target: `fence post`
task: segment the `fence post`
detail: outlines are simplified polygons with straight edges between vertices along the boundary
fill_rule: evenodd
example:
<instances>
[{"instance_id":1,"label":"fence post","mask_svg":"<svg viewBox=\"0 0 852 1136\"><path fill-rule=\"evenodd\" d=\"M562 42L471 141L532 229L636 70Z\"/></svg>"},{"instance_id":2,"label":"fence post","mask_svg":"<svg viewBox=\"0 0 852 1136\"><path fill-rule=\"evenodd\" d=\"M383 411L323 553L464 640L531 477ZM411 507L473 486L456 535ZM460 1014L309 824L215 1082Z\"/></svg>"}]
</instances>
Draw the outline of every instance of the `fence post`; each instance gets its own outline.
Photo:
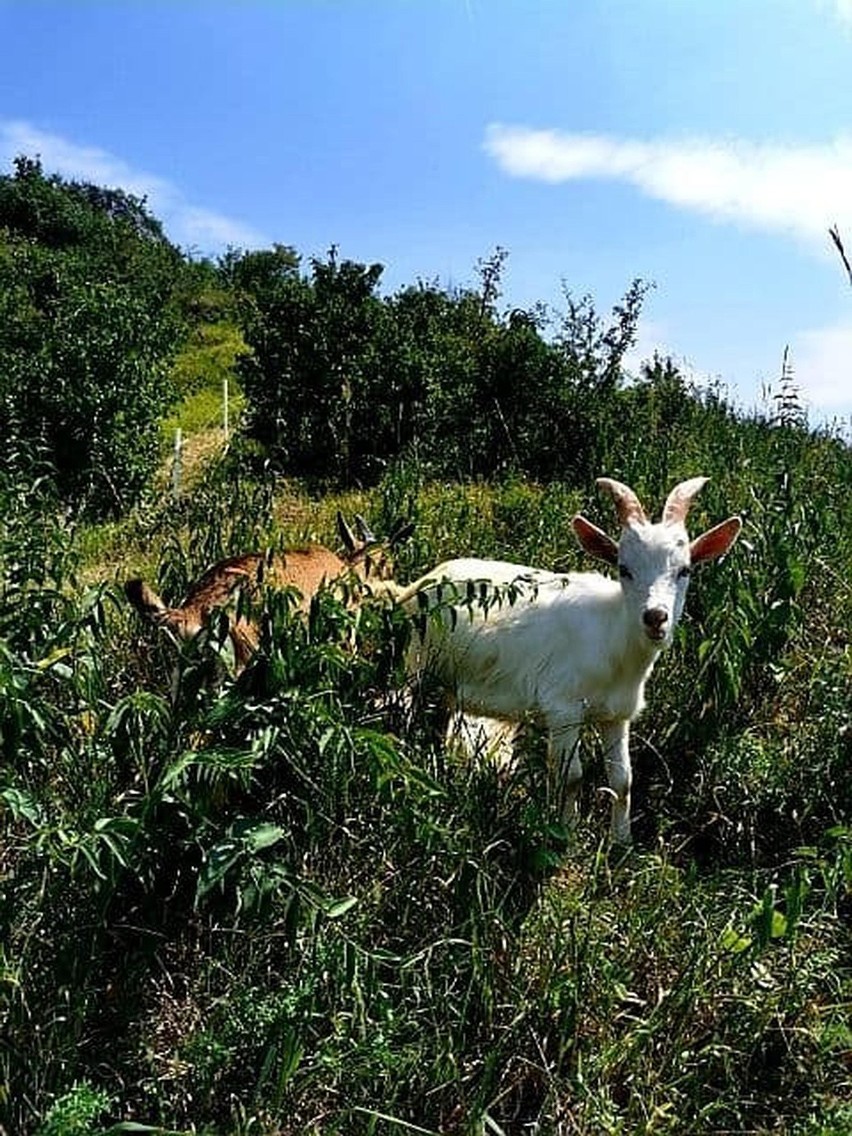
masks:
<instances>
[{"instance_id":1,"label":"fence post","mask_svg":"<svg viewBox=\"0 0 852 1136\"><path fill-rule=\"evenodd\" d=\"M180 494L182 468L182 431L179 426L175 431L174 449L172 473L172 495L173 499L177 499Z\"/></svg>"},{"instance_id":2,"label":"fence post","mask_svg":"<svg viewBox=\"0 0 852 1136\"><path fill-rule=\"evenodd\" d=\"M229 388L228 377L223 378L223 414L224 436L225 443L227 444L229 439Z\"/></svg>"}]
</instances>

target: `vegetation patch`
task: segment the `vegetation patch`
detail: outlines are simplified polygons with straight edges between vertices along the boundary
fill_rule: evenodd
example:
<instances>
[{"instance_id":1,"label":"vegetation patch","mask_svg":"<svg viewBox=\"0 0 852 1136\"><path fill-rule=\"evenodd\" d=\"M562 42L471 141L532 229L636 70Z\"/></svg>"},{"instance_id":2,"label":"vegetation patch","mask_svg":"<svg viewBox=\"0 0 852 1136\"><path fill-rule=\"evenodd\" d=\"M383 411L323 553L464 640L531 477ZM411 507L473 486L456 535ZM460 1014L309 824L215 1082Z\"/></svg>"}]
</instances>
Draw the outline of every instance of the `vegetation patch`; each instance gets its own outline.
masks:
<instances>
[{"instance_id":1,"label":"vegetation patch","mask_svg":"<svg viewBox=\"0 0 852 1136\"><path fill-rule=\"evenodd\" d=\"M812 429L789 399L776 416L743 415L717 392L693 391L670 362L655 360L631 383L620 369L642 299L635 285L608 322L568 296L564 316L500 311L501 253L480 264L477 288L450 293L422 284L389 298L378 293L380 272L330 256L304 273L285 247L198 264L167 247L141 202L62 182L24 159L0 185L0 296L0 408L11 455L0 474L0 1120L8 1133L66 1136L138 1131L282 1136L372 1133L778 1133L817 1136L848 1130L852 1113L850 918L852 878L852 583L852 458L844 439ZM579 830L567 833L547 803L544 742L531 722L516 770L466 760L443 744L441 706L406 689L403 661L411 627L387 602L352 602L352 585L323 588L302 616L285 592L263 596L258 653L235 678L219 618L184 646L135 618L120 589L127 575L144 575L172 603L205 568L222 557L316 539L334 547L336 512L363 514L380 536L406 515L416 527L398 556L397 578L407 582L449 556L476 554L566 571L587 567L570 531L578 508L612 528L591 486L599 473L629 482L650 506L685 476L712 478L693 511L695 531L735 511L745 519L741 542L713 572L697 572L675 642L652 676L648 709L634 728L636 848L625 854L607 849L605 775L592 737ZM222 370L235 371L246 401L228 448L215 447L176 490L160 481L162 419L182 396L215 401ZM192 392L186 360L213 345L213 381ZM89 268L106 263L93 299ZM136 393L157 392L137 413Z\"/></svg>"}]
</instances>

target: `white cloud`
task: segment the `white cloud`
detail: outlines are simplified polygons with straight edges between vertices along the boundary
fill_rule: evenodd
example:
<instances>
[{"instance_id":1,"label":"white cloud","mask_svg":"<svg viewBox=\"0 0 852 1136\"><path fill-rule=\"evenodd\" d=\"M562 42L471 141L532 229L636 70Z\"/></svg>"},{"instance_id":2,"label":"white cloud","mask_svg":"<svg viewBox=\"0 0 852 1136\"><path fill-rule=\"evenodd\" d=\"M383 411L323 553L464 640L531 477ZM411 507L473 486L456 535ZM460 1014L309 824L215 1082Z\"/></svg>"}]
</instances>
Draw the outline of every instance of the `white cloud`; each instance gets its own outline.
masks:
<instances>
[{"instance_id":1,"label":"white cloud","mask_svg":"<svg viewBox=\"0 0 852 1136\"><path fill-rule=\"evenodd\" d=\"M833 12L838 21L847 27L852 28L852 0L823 0L822 7L828 6Z\"/></svg>"},{"instance_id":2,"label":"white cloud","mask_svg":"<svg viewBox=\"0 0 852 1136\"><path fill-rule=\"evenodd\" d=\"M630 375L638 378L641 374L642 365L653 360L655 353L663 359L670 357L674 360L677 353L668 346L671 336L666 324L662 321L651 319L642 319L639 323L636 341L623 357L623 367Z\"/></svg>"},{"instance_id":3,"label":"white cloud","mask_svg":"<svg viewBox=\"0 0 852 1136\"><path fill-rule=\"evenodd\" d=\"M734 221L754 228L785 232L825 246L827 228L834 223L848 226L852 221L852 136L813 146L695 138L642 141L495 124L488 126L483 147L507 175L556 182L595 178L626 181L653 198L721 220Z\"/></svg>"},{"instance_id":4,"label":"white cloud","mask_svg":"<svg viewBox=\"0 0 852 1136\"><path fill-rule=\"evenodd\" d=\"M176 243L205 250L212 248L218 250L230 245L234 246L254 248L272 244L256 230L237 220L204 208L191 206L184 202L177 208L176 215L184 236ZM164 220L167 230L172 234L172 224ZM152 206L156 214L161 217L156 208Z\"/></svg>"},{"instance_id":5,"label":"white cloud","mask_svg":"<svg viewBox=\"0 0 852 1136\"><path fill-rule=\"evenodd\" d=\"M671 330L664 321L650 319L641 321L636 343L624 356L623 365L628 375L635 379L641 378L643 364L653 362L655 355L664 361L669 359L687 383L704 390L720 390L722 394L736 402L740 397L738 391L724 383L720 375L702 366L683 352L671 346L673 336Z\"/></svg>"},{"instance_id":6,"label":"white cloud","mask_svg":"<svg viewBox=\"0 0 852 1136\"><path fill-rule=\"evenodd\" d=\"M830 419L833 415L852 416L852 319L819 328L802 331L794 336L791 345L791 360L794 378L807 402L821 419Z\"/></svg>"},{"instance_id":7,"label":"white cloud","mask_svg":"<svg viewBox=\"0 0 852 1136\"><path fill-rule=\"evenodd\" d=\"M15 157L22 154L32 157L39 156L46 173L57 173L66 178L90 182L110 188L120 188L138 197L144 197L153 213L163 224L170 239L181 246L197 249L204 253L221 251L227 245L257 247L271 243L252 227L237 220L189 202L177 185L163 177L135 169L123 160L97 147L81 145L68 139L39 129L28 122L0 120L0 164L8 168Z\"/></svg>"},{"instance_id":8,"label":"white cloud","mask_svg":"<svg viewBox=\"0 0 852 1136\"><path fill-rule=\"evenodd\" d=\"M852 318L822 327L801 331L791 337L789 358L794 383L806 407L812 425L843 422L847 435L852 427ZM684 377L701 388L716 388L721 384L722 393L746 409L755 407L771 414L774 405L769 397L744 377L745 389L725 384L721 377L671 347L672 337L671 330L664 321L644 320L640 324L637 342L624 358L625 370L634 377L640 376L642 364L653 359L655 353L664 359L669 357ZM778 391L779 360L773 361L771 378L764 385L770 396Z\"/></svg>"}]
</instances>

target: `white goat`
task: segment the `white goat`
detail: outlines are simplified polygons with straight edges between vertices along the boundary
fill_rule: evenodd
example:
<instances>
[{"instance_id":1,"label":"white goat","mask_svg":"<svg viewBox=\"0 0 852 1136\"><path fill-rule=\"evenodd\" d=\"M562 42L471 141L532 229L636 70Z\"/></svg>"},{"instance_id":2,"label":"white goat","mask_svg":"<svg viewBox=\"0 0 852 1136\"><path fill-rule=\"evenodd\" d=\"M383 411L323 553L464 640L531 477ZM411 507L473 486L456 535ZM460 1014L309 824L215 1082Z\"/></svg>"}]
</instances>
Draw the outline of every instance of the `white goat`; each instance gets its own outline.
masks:
<instances>
[{"instance_id":1,"label":"white goat","mask_svg":"<svg viewBox=\"0 0 852 1136\"><path fill-rule=\"evenodd\" d=\"M612 495L623 530L618 543L580 514L573 517L573 529L585 551L618 568L618 581L596 573L556 573L500 561L457 559L442 564L401 592L399 599L411 613L420 613L420 633L415 633L408 663L412 677L427 670L440 680L457 712L478 718L475 726L482 735L482 718L494 720L493 737L512 737L523 718L532 715L547 727L557 798L561 798L563 820L575 820L582 770L579 748L580 728L586 720L597 725L603 737L606 771L613 798L611 837L617 843L629 843L631 772L628 725L644 706L644 686L661 649L669 643L683 607L691 566L727 553L742 527L739 517L732 517L690 542L684 523L691 501L708 479L701 477L682 482L668 496L661 523L650 523L634 491L617 481L601 477L596 484Z\"/></svg>"}]
</instances>

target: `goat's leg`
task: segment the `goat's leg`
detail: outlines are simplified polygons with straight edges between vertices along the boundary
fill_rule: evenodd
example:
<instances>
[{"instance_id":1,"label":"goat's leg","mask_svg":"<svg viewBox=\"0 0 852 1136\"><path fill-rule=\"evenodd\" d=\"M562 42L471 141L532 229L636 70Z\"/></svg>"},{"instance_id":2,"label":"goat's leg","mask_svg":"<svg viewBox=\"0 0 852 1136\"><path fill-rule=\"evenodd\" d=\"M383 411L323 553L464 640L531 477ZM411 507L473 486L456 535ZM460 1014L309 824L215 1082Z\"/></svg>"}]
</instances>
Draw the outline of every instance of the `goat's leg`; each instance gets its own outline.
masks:
<instances>
[{"instance_id":1,"label":"goat's leg","mask_svg":"<svg viewBox=\"0 0 852 1136\"><path fill-rule=\"evenodd\" d=\"M578 710L577 715L572 720L551 724L549 734L549 762L552 790L560 806L560 813L562 822L572 827L577 821L579 792L582 784L583 771L580 750L580 730L582 719L582 711Z\"/></svg>"},{"instance_id":2,"label":"goat's leg","mask_svg":"<svg viewBox=\"0 0 852 1136\"><path fill-rule=\"evenodd\" d=\"M482 756L486 746L485 734L477 727L481 719L470 717L464 710L452 708L450 712L445 733L445 745L448 750L456 753L465 759L471 761L478 757Z\"/></svg>"},{"instance_id":3,"label":"goat's leg","mask_svg":"<svg viewBox=\"0 0 852 1136\"><path fill-rule=\"evenodd\" d=\"M493 762L501 773L509 773L514 763L513 741L518 729L517 723L467 713L459 711L452 715L448 724L446 737L448 745L455 743L460 746L467 756L473 758L483 758Z\"/></svg>"},{"instance_id":4,"label":"goat's leg","mask_svg":"<svg viewBox=\"0 0 852 1136\"><path fill-rule=\"evenodd\" d=\"M629 750L629 720L617 720L600 725L604 748L605 767L610 788L613 794L611 822L611 839L613 843L626 845L631 843L630 818L632 771Z\"/></svg>"}]
</instances>

